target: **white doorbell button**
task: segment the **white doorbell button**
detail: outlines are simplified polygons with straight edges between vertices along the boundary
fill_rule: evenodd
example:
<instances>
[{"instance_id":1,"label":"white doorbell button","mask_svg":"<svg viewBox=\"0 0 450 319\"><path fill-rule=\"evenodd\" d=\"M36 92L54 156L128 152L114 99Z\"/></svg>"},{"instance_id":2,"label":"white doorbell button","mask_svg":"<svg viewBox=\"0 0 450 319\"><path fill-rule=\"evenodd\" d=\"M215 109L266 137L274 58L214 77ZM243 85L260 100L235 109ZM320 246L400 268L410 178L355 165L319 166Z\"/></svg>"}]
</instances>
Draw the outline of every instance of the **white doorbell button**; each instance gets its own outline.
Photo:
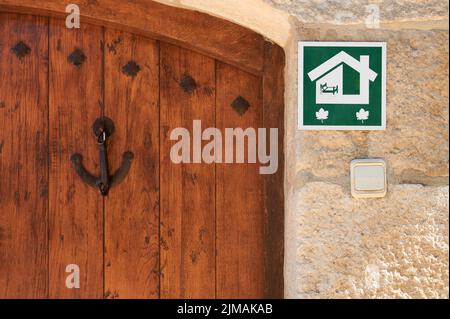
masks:
<instances>
[{"instance_id":1,"label":"white doorbell button","mask_svg":"<svg viewBox=\"0 0 450 319\"><path fill-rule=\"evenodd\" d=\"M351 162L351 192L353 197L358 198L374 198L383 197L386 195L387 191L386 165L384 160L380 159L356 159Z\"/></svg>"}]
</instances>

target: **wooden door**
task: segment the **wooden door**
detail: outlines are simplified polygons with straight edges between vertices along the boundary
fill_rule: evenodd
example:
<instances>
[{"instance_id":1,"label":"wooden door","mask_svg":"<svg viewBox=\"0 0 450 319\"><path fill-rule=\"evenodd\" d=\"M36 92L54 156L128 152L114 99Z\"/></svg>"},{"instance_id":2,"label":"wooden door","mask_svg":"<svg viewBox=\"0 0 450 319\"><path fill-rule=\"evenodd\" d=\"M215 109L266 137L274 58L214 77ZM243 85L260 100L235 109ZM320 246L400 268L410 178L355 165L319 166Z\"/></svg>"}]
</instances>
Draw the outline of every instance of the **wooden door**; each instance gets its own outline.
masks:
<instances>
[{"instance_id":1,"label":"wooden door","mask_svg":"<svg viewBox=\"0 0 450 319\"><path fill-rule=\"evenodd\" d=\"M283 54L280 48L255 36L251 45L244 39L241 44L250 51L241 54L234 43L227 58L218 42L206 43L201 37L197 48L185 44L190 38L170 40L166 34L149 36L143 32L131 33L124 28L82 22L80 29L67 29L63 20L55 16L32 16L22 10L20 14L8 12L0 13L0 205L0 298L258 298L283 296ZM206 163L193 157L190 163L175 164L170 158L170 151L175 142L169 138L173 129L181 127L193 133L193 120L201 120L202 128L215 127L223 131L228 127L279 128L279 168L274 175L260 175L259 164ZM82 154L84 167L96 176L100 171L98 148L91 125L101 115L113 119L116 128L107 145L109 170L113 172L120 166L124 151L134 152L132 167L124 180L112 188L106 197L82 181L75 172L70 159L74 153ZM195 31L197 19L208 21L212 17L156 4L165 15L182 16ZM80 288L67 288L68 265L78 265L80 272ZM229 28L242 28L226 22L211 20L221 25L226 37ZM260 62L246 58L253 54Z\"/></svg>"}]
</instances>

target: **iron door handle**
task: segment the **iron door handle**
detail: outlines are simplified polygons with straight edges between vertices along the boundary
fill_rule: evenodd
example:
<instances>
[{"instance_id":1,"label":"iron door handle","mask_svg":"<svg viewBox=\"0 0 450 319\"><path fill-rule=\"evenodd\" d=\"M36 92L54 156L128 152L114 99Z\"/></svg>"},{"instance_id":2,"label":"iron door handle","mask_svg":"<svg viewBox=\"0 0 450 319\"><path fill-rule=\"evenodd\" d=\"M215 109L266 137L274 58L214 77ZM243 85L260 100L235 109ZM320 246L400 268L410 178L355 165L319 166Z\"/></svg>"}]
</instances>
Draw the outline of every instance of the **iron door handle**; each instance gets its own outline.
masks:
<instances>
[{"instance_id":1,"label":"iron door handle","mask_svg":"<svg viewBox=\"0 0 450 319\"><path fill-rule=\"evenodd\" d=\"M82 160L83 158L81 154L77 153L71 156L71 161L75 171L82 180L88 185L95 188L98 188L102 196L107 196L109 192L110 188L122 182L129 172L134 155L132 152L128 151L123 154L122 163L115 173L109 176L108 168L107 145L106 143L108 138L113 134L115 129L113 121L106 117L100 117L93 123L93 130L97 140L99 152L100 166L100 176L97 177L88 172L83 165Z\"/></svg>"}]
</instances>

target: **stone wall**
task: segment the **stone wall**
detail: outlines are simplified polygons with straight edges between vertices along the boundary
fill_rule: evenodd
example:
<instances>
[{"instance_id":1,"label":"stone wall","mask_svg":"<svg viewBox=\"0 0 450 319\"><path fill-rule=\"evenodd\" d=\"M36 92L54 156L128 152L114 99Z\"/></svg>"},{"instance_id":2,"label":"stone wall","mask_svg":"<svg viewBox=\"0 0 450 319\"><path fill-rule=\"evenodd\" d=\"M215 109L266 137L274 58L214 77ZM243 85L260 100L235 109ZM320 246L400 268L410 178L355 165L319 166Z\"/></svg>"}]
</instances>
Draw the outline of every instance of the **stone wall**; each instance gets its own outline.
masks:
<instances>
[{"instance_id":1,"label":"stone wall","mask_svg":"<svg viewBox=\"0 0 450 319\"><path fill-rule=\"evenodd\" d=\"M344 25L348 26L362 24L366 24L370 19L372 13L378 12L381 25L386 26L392 24L397 25L403 22L423 23L433 21L441 22L448 19L449 2L445 0L263 0L266 2L296 17L297 20L305 24L321 24ZM416 24L416 28L422 28Z\"/></svg>"},{"instance_id":2,"label":"stone wall","mask_svg":"<svg viewBox=\"0 0 450 319\"><path fill-rule=\"evenodd\" d=\"M297 41L304 40L348 41L387 41L387 130L379 132L346 132L338 131L304 132L296 129L297 107L296 88L291 87L287 93L288 109L286 120L288 145L296 147L287 149L286 268L286 298L449 298L449 264L448 253L449 226L448 187L448 121L449 111L448 88L448 1L378 1L380 22L376 26L373 20L365 21L367 1L326 1L274 0L268 2L296 16L294 34L286 49L289 55L287 80L297 82ZM384 199L353 199L350 194L349 163L353 158L382 157L387 161L389 189Z\"/></svg>"},{"instance_id":3,"label":"stone wall","mask_svg":"<svg viewBox=\"0 0 450 319\"><path fill-rule=\"evenodd\" d=\"M449 48L448 17L449 3L445 0L158 0L171 5L202 11L243 25L256 31L282 46L286 53L286 110L285 123L286 139L285 284L285 297L290 298L449 298L449 252L448 123L449 101L448 60ZM301 40L356 41L386 41L388 65L387 74L387 130L380 132L346 132L338 131L306 132L297 130L297 42ZM353 199L350 194L349 164L352 159L361 157L382 157L387 161L389 189L386 197L381 199Z\"/></svg>"}]
</instances>

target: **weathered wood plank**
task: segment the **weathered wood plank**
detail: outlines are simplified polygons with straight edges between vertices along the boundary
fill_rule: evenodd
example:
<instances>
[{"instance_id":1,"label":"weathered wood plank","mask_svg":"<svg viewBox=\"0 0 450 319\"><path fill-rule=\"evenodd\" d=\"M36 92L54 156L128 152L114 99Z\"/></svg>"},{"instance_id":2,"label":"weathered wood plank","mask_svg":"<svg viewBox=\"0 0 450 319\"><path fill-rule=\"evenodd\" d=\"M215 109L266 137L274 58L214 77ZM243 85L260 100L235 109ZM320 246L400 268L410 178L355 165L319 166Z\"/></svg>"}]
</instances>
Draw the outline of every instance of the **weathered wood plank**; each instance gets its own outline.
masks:
<instances>
[{"instance_id":1,"label":"weathered wood plank","mask_svg":"<svg viewBox=\"0 0 450 319\"><path fill-rule=\"evenodd\" d=\"M255 32L233 23L199 12L178 8L171 7L151 0L137 0L133 1L115 0L97 0L78 3L82 21L122 28L128 31L145 35L207 54L250 71L260 73L263 68L263 57L264 41L263 37ZM0 9L28 13L44 14L59 17L67 17L65 10L68 1L59 0L0 0Z\"/></svg>"},{"instance_id":2,"label":"weathered wood plank","mask_svg":"<svg viewBox=\"0 0 450 319\"><path fill-rule=\"evenodd\" d=\"M47 276L48 242L47 237L48 189L48 128L47 124L48 108L48 18L0 13L0 20L0 104L0 298L46 298L48 293Z\"/></svg>"},{"instance_id":3,"label":"weathered wood plank","mask_svg":"<svg viewBox=\"0 0 450 319\"><path fill-rule=\"evenodd\" d=\"M105 202L105 298L159 298L159 292L159 47L158 42L123 32L112 30L106 30L105 39L105 114L114 121L116 130L108 145L108 154L111 174L121 166L122 156L125 151L133 151L134 158L130 172L122 183L112 188Z\"/></svg>"},{"instance_id":4,"label":"weathered wood plank","mask_svg":"<svg viewBox=\"0 0 450 319\"><path fill-rule=\"evenodd\" d=\"M265 294L266 298L284 298L284 282L283 278L284 256L284 142L284 71L285 59L284 52L279 46L266 42L265 47L265 51L263 85L263 103L264 107L263 118L264 127L268 131L272 128L278 128L278 169L276 173L272 175L264 175L265 217L265 278L266 276Z\"/></svg>"},{"instance_id":5,"label":"weathered wood plank","mask_svg":"<svg viewBox=\"0 0 450 319\"><path fill-rule=\"evenodd\" d=\"M50 116L50 154L51 158L50 173L50 210L49 214L50 236L50 255L49 266L50 298L103 298L103 200L98 191L86 185L75 173L70 160L72 153L82 153L84 166L95 175L99 174L97 145L91 126L95 119L102 114L103 102L103 50L102 46L103 36L102 28L82 23L81 29L70 30L65 27L64 20L50 19ZM67 277L66 268L68 264L77 264L80 269L80 289L68 289L65 282Z\"/></svg>"},{"instance_id":6,"label":"weathered wood plank","mask_svg":"<svg viewBox=\"0 0 450 319\"><path fill-rule=\"evenodd\" d=\"M263 180L259 172L259 164L221 164L217 165L217 254L217 298L263 298L265 293L264 262L264 213ZM252 128L257 129L262 126L262 115L263 111L261 78L254 76L223 63L217 62L217 127L224 133L226 128ZM248 102L249 106L246 112L244 107ZM245 154L247 154L248 144L246 143ZM231 106L235 100L235 109Z\"/></svg>"},{"instance_id":7,"label":"weathered wood plank","mask_svg":"<svg viewBox=\"0 0 450 319\"><path fill-rule=\"evenodd\" d=\"M176 128L186 128L192 133L193 120L200 120L203 128L214 127L215 115L215 63L213 59L167 44L161 44L161 144L161 289L161 298L215 298L215 290L215 169L214 164L197 163L185 164L174 164L170 158L170 148L177 142L169 140L171 131ZM191 150L191 161L193 161L193 155Z\"/></svg>"}]
</instances>

